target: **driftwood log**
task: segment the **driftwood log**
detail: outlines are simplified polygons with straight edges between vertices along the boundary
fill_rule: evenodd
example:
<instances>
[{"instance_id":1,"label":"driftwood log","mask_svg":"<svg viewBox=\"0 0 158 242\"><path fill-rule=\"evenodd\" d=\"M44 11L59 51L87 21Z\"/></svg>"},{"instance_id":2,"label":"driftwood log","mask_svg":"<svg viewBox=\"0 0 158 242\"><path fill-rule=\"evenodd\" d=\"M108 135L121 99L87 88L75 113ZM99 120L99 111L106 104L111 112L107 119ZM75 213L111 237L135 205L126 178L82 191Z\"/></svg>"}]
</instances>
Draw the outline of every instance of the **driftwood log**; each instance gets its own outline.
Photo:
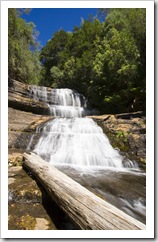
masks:
<instances>
[{"instance_id":1,"label":"driftwood log","mask_svg":"<svg viewBox=\"0 0 158 242\"><path fill-rule=\"evenodd\" d=\"M52 198L68 216L80 229L85 230L145 230L146 226L142 223L131 217L94 194L51 165L33 153L28 154L24 153L24 160L23 164L26 168L30 170L36 178L41 184Z\"/></svg>"}]
</instances>

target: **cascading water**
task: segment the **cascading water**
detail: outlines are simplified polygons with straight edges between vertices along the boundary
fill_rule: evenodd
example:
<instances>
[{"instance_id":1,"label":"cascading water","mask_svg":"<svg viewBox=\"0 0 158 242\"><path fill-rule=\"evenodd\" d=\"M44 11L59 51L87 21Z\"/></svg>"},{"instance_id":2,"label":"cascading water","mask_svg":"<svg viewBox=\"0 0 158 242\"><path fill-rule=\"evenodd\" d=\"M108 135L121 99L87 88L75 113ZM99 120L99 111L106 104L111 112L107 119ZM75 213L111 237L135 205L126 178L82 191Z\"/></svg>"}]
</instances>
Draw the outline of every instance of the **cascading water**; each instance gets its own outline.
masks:
<instances>
[{"instance_id":1,"label":"cascading water","mask_svg":"<svg viewBox=\"0 0 158 242\"><path fill-rule=\"evenodd\" d=\"M123 158L117 150L113 149L107 137L103 132L101 128L90 118L81 118L86 114L87 102L83 95L69 89L54 89L47 95L46 88L42 87L33 87L33 97L40 100L44 100L49 106L50 110L50 114L59 117L53 120L48 122L41 128L40 133L42 130L42 135L34 149L34 152L41 156L49 162L56 164L69 164L81 166L103 166L110 167L123 168ZM137 168L136 167L135 163L128 162L125 166Z\"/></svg>"},{"instance_id":2,"label":"cascading water","mask_svg":"<svg viewBox=\"0 0 158 242\"><path fill-rule=\"evenodd\" d=\"M85 98L82 94L80 94L77 92L70 89L47 89L46 87L38 86L32 86L30 92L30 96L37 100L47 103L49 107L50 111L50 115L52 115L56 117L64 117L68 118L79 117L83 117L87 111L87 102Z\"/></svg>"},{"instance_id":3,"label":"cascading water","mask_svg":"<svg viewBox=\"0 0 158 242\"><path fill-rule=\"evenodd\" d=\"M32 99L38 100L43 102L47 102L47 91L46 87L42 86L38 86L32 85L31 88L30 92L30 96L34 98Z\"/></svg>"},{"instance_id":4,"label":"cascading water","mask_svg":"<svg viewBox=\"0 0 158 242\"><path fill-rule=\"evenodd\" d=\"M73 118L69 119L65 118L57 118L47 123L47 124L43 129L43 134L40 139L34 150L38 154L44 157L48 161L52 163L62 163L79 165L86 166L96 166L122 167L122 158L117 151L113 149L109 142L108 138L104 135L101 129L92 119L88 118Z\"/></svg>"},{"instance_id":5,"label":"cascading water","mask_svg":"<svg viewBox=\"0 0 158 242\"><path fill-rule=\"evenodd\" d=\"M83 95L69 89L48 89L44 87L38 87L34 86L30 92L30 96L35 99L46 103L49 107L50 115L55 116L55 118L38 127L36 131L38 134L33 135L28 145L28 151L34 142L34 135L40 135L38 142L34 146L33 151L49 162L56 166L60 170L78 182L92 191L104 197L109 202L132 216L145 223L145 213L146 209L145 202L145 182L146 178L145 173L139 170L138 165L133 161L126 159L120 155L118 151L112 147L107 137L103 132L103 131L92 119L85 116L90 114L87 108L87 102Z\"/></svg>"}]
</instances>

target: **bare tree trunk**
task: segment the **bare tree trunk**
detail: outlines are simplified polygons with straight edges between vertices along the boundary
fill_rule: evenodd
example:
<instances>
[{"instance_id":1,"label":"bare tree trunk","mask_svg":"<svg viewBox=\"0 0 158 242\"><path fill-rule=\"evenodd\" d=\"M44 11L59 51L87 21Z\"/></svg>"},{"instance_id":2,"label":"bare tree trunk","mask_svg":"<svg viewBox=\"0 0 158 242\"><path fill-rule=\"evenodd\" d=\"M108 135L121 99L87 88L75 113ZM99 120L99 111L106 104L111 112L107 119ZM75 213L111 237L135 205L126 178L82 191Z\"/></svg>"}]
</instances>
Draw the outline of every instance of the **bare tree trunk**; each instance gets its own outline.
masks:
<instances>
[{"instance_id":1,"label":"bare tree trunk","mask_svg":"<svg viewBox=\"0 0 158 242\"><path fill-rule=\"evenodd\" d=\"M146 226L142 223L131 217L102 199L98 197L88 190L48 163L33 153L29 154L24 153L25 158L23 163L34 175L37 179L43 186L52 198L69 217L80 229L85 230L145 230Z\"/></svg>"}]
</instances>

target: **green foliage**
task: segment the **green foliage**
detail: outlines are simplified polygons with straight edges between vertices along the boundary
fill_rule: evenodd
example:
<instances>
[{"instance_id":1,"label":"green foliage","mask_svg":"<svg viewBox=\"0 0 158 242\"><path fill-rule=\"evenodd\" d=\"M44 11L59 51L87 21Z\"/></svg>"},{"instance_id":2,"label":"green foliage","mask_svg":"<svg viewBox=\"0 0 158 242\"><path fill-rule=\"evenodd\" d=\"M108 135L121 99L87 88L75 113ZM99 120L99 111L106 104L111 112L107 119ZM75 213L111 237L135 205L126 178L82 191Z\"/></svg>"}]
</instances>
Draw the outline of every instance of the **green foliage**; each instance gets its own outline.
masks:
<instances>
[{"instance_id":1,"label":"green foliage","mask_svg":"<svg viewBox=\"0 0 158 242\"><path fill-rule=\"evenodd\" d=\"M37 34L34 23L27 23L20 17L23 12L29 13L30 9L9 9L8 14L8 68L9 76L20 81L54 87L65 87L75 89L84 94L89 100L90 105L97 108L102 112L110 113L145 110L146 96L146 14L145 9L99 9L98 14L99 18L91 16L86 20L82 20L80 27L74 27L73 32L66 32L62 30L55 32L52 37L42 49L41 52L38 51Z\"/></svg>"},{"instance_id":2,"label":"green foliage","mask_svg":"<svg viewBox=\"0 0 158 242\"><path fill-rule=\"evenodd\" d=\"M8 74L11 78L24 82L33 83L37 84L39 80L40 76L40 71L41 67L40 65L39 58L38 43L36 42L37 32L33 23L26 23L19 15L23 12L17 9L11 8L9 9L8 10Z\"/></svg>"},{"instance_id":3,"label":"green foliage","mask_svg":"<svg viewBox=\"0 0 158 242\"><path fill-rule=\"evenodd\" d=\"M63 77L63 73L58 67L54 66L50 69L50 72L51 76L54 81L54 84L58 83L57 84L59 83L60 85L60 81L61 81ZM58 85L53 85L53 87L56 87Z\"/></svg>"},{"instance_id":4,"label":"green foliage","mask_svg":"<svg viewBox=\"0 0 158 242\"><path fill-rule=\"evenodd\" d=\"M120 138L119 139L121 138L126 144L127 140L127 134L122 131L117 131L116 134L116 138Z\"/></svg>"},{"instance_id":5,"label":"green foliage","mask_svg":"<svg viewBox=\"0 0 158 242\"><path fill-rule=\"evenodd\" d=\"M71 37L71 33L68 33L63 30L59 30L61 31L57 31L53 36L51 40L48 40L46 46L42 48L42 50L40 56L40 60L43 66L44 72L42 69L42 74L44 74L41 79L40 84L42 84L48 86L52 86L52 83L57 81L58 82L58 85L60 85L60 81L59 83L58 80L54 75L52 76L51 70L54 66L60 69L62 68L66 60L67 62L67 56L68 56L67 52L68 52L66 48L65 47L68 42L70 37ZM57 70L53 69L53 72ZM47 80L45 84L44 80ZM66 50L66 54L65 52Z\"/></svg>"}]
</instances>

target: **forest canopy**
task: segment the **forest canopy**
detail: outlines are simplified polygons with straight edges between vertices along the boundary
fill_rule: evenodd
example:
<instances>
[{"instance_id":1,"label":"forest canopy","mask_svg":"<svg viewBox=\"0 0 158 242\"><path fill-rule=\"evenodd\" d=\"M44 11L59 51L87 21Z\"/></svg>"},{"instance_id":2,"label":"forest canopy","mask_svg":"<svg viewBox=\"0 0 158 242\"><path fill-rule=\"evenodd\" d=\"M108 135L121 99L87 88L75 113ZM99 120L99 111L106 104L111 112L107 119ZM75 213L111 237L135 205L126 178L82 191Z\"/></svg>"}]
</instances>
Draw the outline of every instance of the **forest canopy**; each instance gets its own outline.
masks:
<instances>
[{"instance_id":1,"label":"forest canopy","mask_svg":"<svg viewBox=\"0 0 158 242\"><path fill-rule=\"evenodd\" d=\"M13 9L9 9L8 16L8 45L9 49L8 53L9 57L8 65L9 77L24 82L56 88L69 88L74 89L83 94L87 97L90 105L94 108L96 108L105 113L113 113L145 110L146 104L146 9L122 9L98 9L98 17L90 15L88 19L82 21L79 27L75 25L72 32L67 32L62 29L53 34L51 40L47 41L46 45L39 51L39 45L37 41L37 32L34 23L26 23L21 16L23 10Z\"/></svg>"},{"instance_id":2,"label":"forest canopy","mask_svg":"<svg viewBox=\"0 0 158 242\"><path fill-rule=\"evenodd\" d=\"M40 55L38 48L39 44L37 41L38 32L36 30L35 26L33 22L28 23L20 17L24 11L29 13L30 12L26 9L23 10L12 8L8 9L8 73L9 77L17 80L23 82L30 83L34 83L38 84L40 78L41 64L39 60L39 53Z\"/></svg>"}]
</instances>

